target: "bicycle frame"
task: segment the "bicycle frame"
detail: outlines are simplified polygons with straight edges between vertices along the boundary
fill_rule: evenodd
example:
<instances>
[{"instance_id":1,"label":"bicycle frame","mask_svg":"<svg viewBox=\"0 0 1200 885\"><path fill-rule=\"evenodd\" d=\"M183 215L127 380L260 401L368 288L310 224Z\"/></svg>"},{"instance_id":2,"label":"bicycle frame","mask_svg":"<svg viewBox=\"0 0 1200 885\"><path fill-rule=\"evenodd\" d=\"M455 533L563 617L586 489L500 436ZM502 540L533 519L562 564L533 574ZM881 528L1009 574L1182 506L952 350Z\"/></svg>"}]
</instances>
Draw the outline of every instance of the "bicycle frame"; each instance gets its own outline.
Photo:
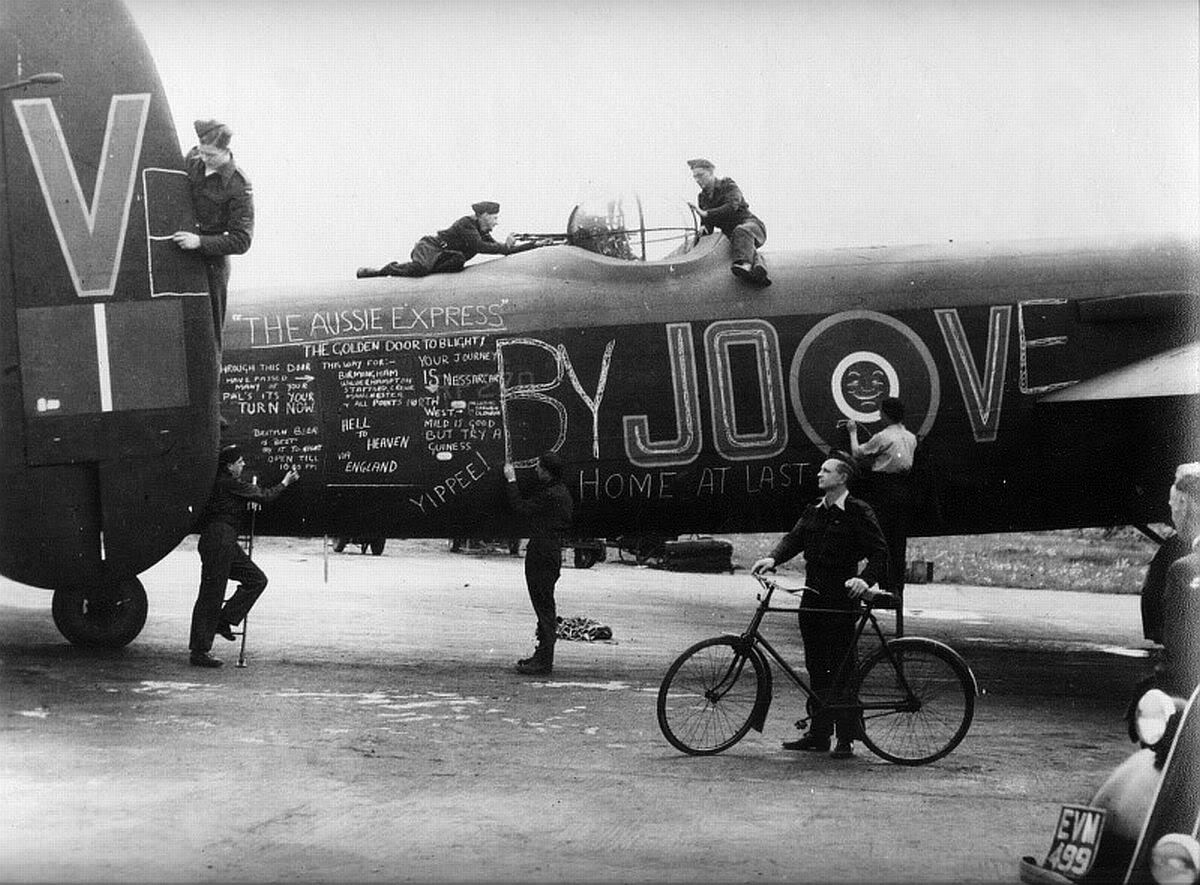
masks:
<instances>
[{"instance_id":1,"label":"bicycle frame","mask_svg":"<svg viewBox=\"0 0 1200 885\"><path fill-rule=\"evenodd\" d=\"M773 660L806 697L809 717L816 716L824 731L825 719L832 719L841 738L859 739L880 758L902 765L924 765L942 758L961 742L971 725L978 686L968 664L949 645L923 637L891 637L881 628L874 609L894 606L898 600L893 595L872 593L856 607L822 607L820 597L807 596L798 607L773 605L774 590L816 592L809 587L788 587L762 575L755 575L764 591L745 631L702 639L684 651L670 665L660 685L656 707L659 726L672 746L691 755L713 755L733 746L752 729L762 732L773 695ZM850 643L839 654L841 661L825 658L833 673L816 680L821 692L762 634L763 619L771 612L799 614L805 636L812 618L840 616L835 647ZM869 628L879 647L858 648ZM785 749L820 749L821 743L810 742Z\"/></svg>"},{"instance_id":2,"label":"bicycle frame","mask_svg":"<svg viewBox=\"0 0 1200 885\"><path fill-rule=\"evenodd\" d=\"M799 613L855 615L856 623L852 645L834 673L835 696L840 696L847 682L852 676L852 662L856 663L859 643L868 623L896 674L908 702L899 709L907 711L918 707L901 667L892 652L869 602L857 610L813 607L802 609L798 606L771 606L771 598L779 585L760 575L754 575L765 591L747 629L737 637L744 646L740 651L747 655L756 654L763 660L768 689L752 715L753 727L761 732L772 698L771 667L765 662L768 655L815 706L811 712L862 712L875 709L897 711L895 702L864 704L857 700L837 702L820 697L759 630L767 613ZM723 686L735 683L745 663L743 659L735 662L713 692L718 698L724 693Z\"/></svg>"}]
</instances>

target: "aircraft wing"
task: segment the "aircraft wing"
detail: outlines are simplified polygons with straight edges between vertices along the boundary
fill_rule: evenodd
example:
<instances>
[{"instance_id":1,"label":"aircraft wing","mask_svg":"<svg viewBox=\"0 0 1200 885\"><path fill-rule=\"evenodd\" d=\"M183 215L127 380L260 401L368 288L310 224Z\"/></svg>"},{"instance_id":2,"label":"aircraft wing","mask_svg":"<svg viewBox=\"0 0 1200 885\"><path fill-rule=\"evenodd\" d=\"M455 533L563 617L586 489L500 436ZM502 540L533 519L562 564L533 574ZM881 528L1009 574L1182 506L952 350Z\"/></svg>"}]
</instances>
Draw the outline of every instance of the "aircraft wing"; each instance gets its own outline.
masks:
<instances>
[{"instance_id":1,"label":"aircraft wing","mask_svg":"<svg viewBox=\"0 0 1200 885\"><path fill-rule=\"evenodd\" d=\"M1071 402L1195 395L1200 394L1200 342L1193 342L1183 346L1047 394L1039 402Z\"/></svg>"}]
</instances>

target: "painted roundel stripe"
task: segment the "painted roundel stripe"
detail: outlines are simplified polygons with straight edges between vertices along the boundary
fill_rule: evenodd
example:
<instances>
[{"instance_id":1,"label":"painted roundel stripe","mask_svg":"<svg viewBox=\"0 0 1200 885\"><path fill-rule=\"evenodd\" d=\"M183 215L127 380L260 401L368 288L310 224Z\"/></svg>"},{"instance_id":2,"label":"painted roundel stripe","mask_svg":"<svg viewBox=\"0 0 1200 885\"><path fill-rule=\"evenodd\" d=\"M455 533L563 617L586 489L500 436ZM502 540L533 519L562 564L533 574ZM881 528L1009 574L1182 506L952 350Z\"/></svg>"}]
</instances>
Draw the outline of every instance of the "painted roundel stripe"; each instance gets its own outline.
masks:
<instances>
[{"instance_id":1,"label":"painted roundel stripe","mask_svg":"<svg viewBox=\"0 0 1200 885\"><path fill-rule=\"evenodd\" d=\"M800 426L812 442L824 451L844 445L844 432L838 429L838 422L849 419L868 424L879 420L879 402L888 395L904 399L907 415L905 423L922 437L935 422L941 398L940 379L930 350L911 328L891 317L874 311L856 310L838 313L817 323L802 339L792 359L788 380L790 399Z\"/></svg>"}]
</instances>

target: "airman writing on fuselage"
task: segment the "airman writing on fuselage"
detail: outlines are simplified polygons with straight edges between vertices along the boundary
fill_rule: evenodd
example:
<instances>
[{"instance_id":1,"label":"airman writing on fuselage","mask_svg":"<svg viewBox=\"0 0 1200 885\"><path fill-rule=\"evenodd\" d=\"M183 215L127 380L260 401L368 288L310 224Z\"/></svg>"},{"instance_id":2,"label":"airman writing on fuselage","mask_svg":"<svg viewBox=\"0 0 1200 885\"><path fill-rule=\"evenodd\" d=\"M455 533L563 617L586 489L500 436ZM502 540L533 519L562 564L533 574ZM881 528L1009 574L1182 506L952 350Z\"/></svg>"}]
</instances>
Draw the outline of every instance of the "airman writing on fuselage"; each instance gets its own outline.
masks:
<instances>
[{"instance_id":1,"label":"airman writing on fuselage","mask_svg":"<svg viewBox=\"0 0 1200 885\"><path fill-rule=\"evenodd\" d=\"M300 476L293 467L283 478L279 485L266 489L240 479L246 463L238 447L231 445L223 448L218 457L217 475L211 495L201 514L198 550L202 565L200 586L192 617L190 639L190 663L194 666L215 668L223 663L210 655L214 635L219 634L231 641L235 638L231 628L242 622L267 585L267 577L238 544L237 535L248 503L261 504L274 500ZM239 587L228 601L223 600L226 586L229 580L239 581Z\"/></svg>"},{"instance_id":2,"label":"airman writing on fuselage","mask_svg":"<svg viewBox=\"0 0 1200 885\"><path fill-rule=\"evenodd\" d=\"M213 311L215 338L220 349L227 304L227 291L230 272L229 255L246 253L253 239L254 217L253 191L250 182L234 161L229 145L232 133L229 127L214 120L196 120L194 125L199 141L185 159L194 212L199 232L177 231L170 237L183 250L199 250L204 259Z\"/></svg>"},{"instance_id":3,"label":"airman writing on fuselage","mask_svg":"<svg viewBox=\"0 0 1200 885\"><path fill-rule=\"evenodd\" d=\"M523 497L517 485L515 467L507 461L503 467L509 504L513 510L531 519L531 534L525 553L525 573L529 595L537 620L536 634L537 644L532 657L517 661L517 672L528 675L546 675L552 673L557 629L557 622L554 592L561 568L562 547L573 516L573 501L563 481L565 464L555 452L547 452L539 458L536 469L538 485L529 496Z\"/></svg>"},{"instance_id":4,"label":"airman writing on fuselage","mask_svg":"<svg viewBox=\"0 0 1200 885\"><path fill-rule=\"evenodd\" d=\"M870 460L861 497L872 505L888 545L888 564L886 576L881 582L883 589L902 596L905 582L907 532L912 516L912 495L911 474L917 443L916 437L903 423L905 412L903 401L894 397L885 397L880 404L879 411L885 426L863 443L858 442L858 424L852 419L846 421L852 455L857 459Z\"/></svg>"},{"instance_id":5,"label":"airman writing on fuselage","mask_svg":"<svg viewBox=\"0 0 1200 885\"><path fill-rule=\"evenodd\" d=\"M482 201L472 204L474 214L461 217L449 227L432 235L422 237L413 248L408 262L391 262L380 268L360 267L355 274L359 278L386 276L419 277L434 273L452 273L462 271L466 262L481 253L509 255L529 250L547 244L539 240L518 244L511 233L503 243L498 243L490 233L498 224L499 204L491 201Z\"/></svg>"},{"instance_id":6,"label":"airman writing on fuselage","mask_svg":"<svg viewBox=\"0 0 1200 885\"><path fill-rule=\"evenodd\" d=\"M753 284L765 287L771 285L765 265L756 249L765 243L766 233L764 223L749 211L749 206L736 182L730 178L716 178L713 162L701 158L687 161L694 179L702 187L697 200L700 205L688 204L699 217L706 234L719 228L732 243L734 259L731 269L734 275Z\"/></svg>"}]
</instances>

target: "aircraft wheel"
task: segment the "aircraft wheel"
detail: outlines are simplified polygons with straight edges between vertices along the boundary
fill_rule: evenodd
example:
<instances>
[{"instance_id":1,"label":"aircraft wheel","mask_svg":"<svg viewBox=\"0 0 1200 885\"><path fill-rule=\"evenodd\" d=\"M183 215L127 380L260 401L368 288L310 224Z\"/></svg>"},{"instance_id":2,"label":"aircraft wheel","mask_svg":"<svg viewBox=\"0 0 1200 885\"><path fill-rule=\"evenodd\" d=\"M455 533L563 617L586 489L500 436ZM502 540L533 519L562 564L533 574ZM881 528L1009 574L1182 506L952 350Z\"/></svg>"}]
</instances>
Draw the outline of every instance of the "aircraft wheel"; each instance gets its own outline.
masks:
<instances>
[{"instance_id":1,"label":"aircraft wheel","mask_svg":"<svg viewBox=\"0 0 1200 885\"><path fill-rule=\"evenodd\" d=\"M577 548L574 549L574 564L577 569L586 569L590 568L598 561L598 557L595 551L587 548Z\"/></svg>"},{"instance_id":2,"label":"aircraft wheel","mask_svg":"<svg viewBox=\"0 0 1200 885\"><path fill-rule=\"evenodd\" d=\"M125 646L138 636L145 623L148 610L147 597L142 583L135 577L118 582L115 586L88 588L61 588L55 591L52 600L52 617L61 634L74 645L88 647L120 648Z\"/></svg>"},{"instance_id":3,"label":"aircraft wheel","mask_svg":"<svg viewBox=\"0 0 1200 885\"><path fill-rule=\"evenodd\" d=\"M372 556L379 556L383 553L385 546L385 538L376 538L371 540L369 545Z\"/></svg>"}]
</instances>

